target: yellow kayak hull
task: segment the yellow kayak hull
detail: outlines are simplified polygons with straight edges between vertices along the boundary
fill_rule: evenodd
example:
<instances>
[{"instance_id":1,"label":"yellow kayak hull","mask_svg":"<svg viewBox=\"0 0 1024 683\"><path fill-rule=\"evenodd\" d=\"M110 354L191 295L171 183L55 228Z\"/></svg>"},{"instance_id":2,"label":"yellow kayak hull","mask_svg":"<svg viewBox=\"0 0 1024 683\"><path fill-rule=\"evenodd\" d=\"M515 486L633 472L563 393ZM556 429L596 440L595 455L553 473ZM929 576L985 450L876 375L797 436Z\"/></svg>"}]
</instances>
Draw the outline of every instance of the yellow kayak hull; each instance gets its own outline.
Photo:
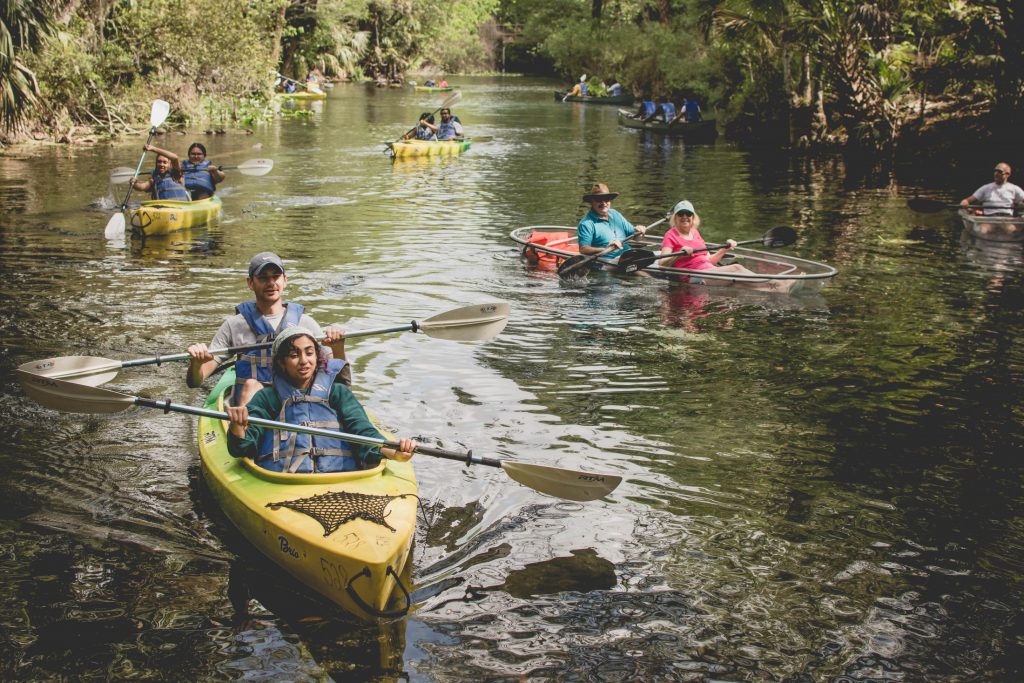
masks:
<instances>
[{"instance_id":1,"label":"yellow kayak hull","mask_svg":"<svg viewBox=\"0 0 1024 683\"><path fill-rule=\"evenodd\" d=\"M443 156L458 155L467 150L471 147L471 139L462 140L435 141L407 140L388 144L394 158L402 158L422 156Z\"/></svg>"},{"instance_id":2,"label":"yellow kayak hull","mask_svg":"<svg viewBox=\"0 0 1024 683\"><path fill-rule=\"evenodd\" d=\"M376 468L354 472L319 474L291 474L271 472L258 467L251 460L232 457L227 451L226 422L201 416L198 423L199 446L204 479L223 512L249 542L295 578L354 615L369 620L403 615L409 608L408 590L400 578L411 559L418 503L416 478L411 464L384 459ZM333 531L307 513L279 504L290 502L300 507L313 505L311 497L329 495L373 496L374 505L383 505L384 525L360 517L343 522ZM206 408L223 411L225 391L235 383L233 370L228 371L208 398Z\"/></svg>"},{"instance_id":3,"label":"yellow kayak hull","mask_svg":"<svg viewBox=\"0 0 1024 683\"><path fill-rule=\"evenodd\" d=\"M219 197L214 196L206 199L195 201L152 200L143 202L138 209L131 210L128 214L132 234L136 236L151 236L168 234L184 229L201 226L220 217L222 203Z\"/></svg>"},{"instance_id":4,"label":"yellow kayak hull","mask_svg":"<svg viewBox=\"0 0 1024 683\"><path fill-rule=\"evenodd\" d=\"M286 100L311 101L314 100L325 100L327 96L326 92L317 92L301 91L303 92L285 93L275 93L275 97L279 99Z\"/></svg>"}]
</instances>

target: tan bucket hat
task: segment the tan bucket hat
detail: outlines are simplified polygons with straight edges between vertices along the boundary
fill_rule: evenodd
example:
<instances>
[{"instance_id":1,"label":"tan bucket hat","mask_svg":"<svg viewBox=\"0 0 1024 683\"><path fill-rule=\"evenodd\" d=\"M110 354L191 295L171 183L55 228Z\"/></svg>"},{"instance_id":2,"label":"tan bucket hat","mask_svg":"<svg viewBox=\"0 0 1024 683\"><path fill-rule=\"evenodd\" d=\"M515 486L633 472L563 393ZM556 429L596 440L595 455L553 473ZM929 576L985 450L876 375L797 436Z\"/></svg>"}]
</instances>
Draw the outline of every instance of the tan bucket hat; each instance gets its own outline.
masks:
<instances>
[{"instance_id":1,"label":"tan bucket hat","mask_svg":"<svg viewBox=\"0 0 1024 683\"><path fill-rule=\"evenodd\" d=\"M594 184L589 193L583 195L582 200L584 202L589 202L601 200L613 200L620 195L610 191L607 185L600 183Z\"/></svg>"}]
</instances>

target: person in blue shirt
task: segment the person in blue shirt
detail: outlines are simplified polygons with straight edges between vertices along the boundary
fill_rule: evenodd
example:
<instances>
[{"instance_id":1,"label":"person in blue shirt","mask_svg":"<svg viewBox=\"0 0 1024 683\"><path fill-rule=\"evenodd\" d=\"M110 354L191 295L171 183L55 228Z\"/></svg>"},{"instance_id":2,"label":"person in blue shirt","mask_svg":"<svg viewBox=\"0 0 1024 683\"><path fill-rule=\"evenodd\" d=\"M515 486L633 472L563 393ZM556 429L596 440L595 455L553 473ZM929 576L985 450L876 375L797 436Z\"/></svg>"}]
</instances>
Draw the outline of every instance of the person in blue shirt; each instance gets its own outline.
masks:
<instances>
[{"instance_id":1,"label":"person in blue shirt","mask_svg":"<svg viewBox=\"0 0 1024 683\"><path fill-rule=\"evenodd\" d=\"M696 123L702 120L701 107L695 98L685 98L679 112L668 125L672 126L681 120L687 123Z\"/></svg>"},{"instance_id":2,"label":"person in blue shirt","mask_svg":"<svg viewBox=\"0 0 1024 683\"><path fill-rule=\"evenodd\" d=\"M634 117L643 120L647 120L652 117L657 113L657 107L649 93L645 92L642 96L638 110Z\"/></svg>"},{"instance_id":3,"label":"person in blue shirt","mask_svg":"<svg viewBox=\"0 0 1024 683\"><path fill-rule=\"evenodd\" d=\"M582 202L590 204L591 208L577 226L577 240L580 253L586 255L598 254L611 246L615 250L603 255L607 258L616 258L631 247L624 242L636 232L642 236L646 230L646 226L640 225L634 226L617 211L611 208L611 202L619 195L610 191L607 185L596 182L589 193L583 195Z\"/></svg>"},{"instance_id":4,"label":"person in blue shirt","mask_svg":"<svg viewBox=\"0 0 1024 683\"><path fill-rule=\"evenodd\" d=\"M648 122L653 120L659 118L667 124L670 124L676 117L676 109L674 105L667 96L657 98L658 105L654 113L644 118L644 122Z\"/></svg>"}]
</instances>

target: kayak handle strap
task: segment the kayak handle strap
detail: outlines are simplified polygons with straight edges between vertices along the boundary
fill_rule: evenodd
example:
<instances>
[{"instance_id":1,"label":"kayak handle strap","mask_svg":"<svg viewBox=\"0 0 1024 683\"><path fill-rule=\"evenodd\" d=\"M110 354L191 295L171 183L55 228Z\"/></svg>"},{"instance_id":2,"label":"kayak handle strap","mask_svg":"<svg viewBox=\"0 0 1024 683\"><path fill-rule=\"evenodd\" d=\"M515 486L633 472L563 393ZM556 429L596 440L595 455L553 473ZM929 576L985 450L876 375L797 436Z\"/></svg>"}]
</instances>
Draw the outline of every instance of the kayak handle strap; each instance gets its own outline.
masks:
<instances>
[{"instance_id":1,"label":"kayak handle strap","mask_svg":"<svg viewBox=\"0 0 1024 683\"><path fill-rule=\"evenodd\" d=\"M353 588L354 581L362 577L371 578L372 574L369 567L364 566L363 570L352 577L346 586L346 591L349 596L363 611L372 616L380 618L394 618L406 616L411 608L411 596L399 577L390 564L388 564L385 574L394 577L397 586L401 591L405 600L405 605L391 610L379 610L365 602L362 598Z\"/></svg>"}]
</instances>

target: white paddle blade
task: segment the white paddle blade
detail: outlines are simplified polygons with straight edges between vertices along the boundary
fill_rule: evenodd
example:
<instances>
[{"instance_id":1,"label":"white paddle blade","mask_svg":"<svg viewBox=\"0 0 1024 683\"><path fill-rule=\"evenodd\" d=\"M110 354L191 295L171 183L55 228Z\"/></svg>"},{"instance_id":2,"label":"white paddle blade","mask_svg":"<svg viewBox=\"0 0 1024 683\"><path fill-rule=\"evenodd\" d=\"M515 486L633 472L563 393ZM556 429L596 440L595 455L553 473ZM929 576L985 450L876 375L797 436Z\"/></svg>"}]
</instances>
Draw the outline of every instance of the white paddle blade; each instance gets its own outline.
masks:
<instances>
[{"instance_id":1,"label":"white paddle blade","mask_svg":"<svg viewBox=\"0 0 1024 683\"><path fill-rule=\"evenodd\" d=\"M170 104L164 100L156 99L152 105L150 122L151 124L151 128L155 128L161 125L166 119L169 114L170 108Z\"/></svg>"},{"instance_id":2,"label":"white paddle blade","mask_svg":"<svg viewBox=\"0 0 1024 683\"><path fill-rule=\"evenodd\" d=\"M453 105L461 100L462 96L462 91L457 91L443 101L442 109L449 108Z\"/></svg>"},{"instance_id":3,"label":"white paddle blade","mask_svg":"<svg viewBox=\"0 0 1024 683\"><path fill-rule=\"evenodd\" d=\"M109 240L111 240L123 237L126 223L123 213L119 212L112 216L106 225L104 232L104 237Z\"/></svg>"},{"instance_id":4,"label":"white paddle blade","mask_svg":"<svg viewBox=\"0 0 1024 683\"><path fill-rule=\"evenodd\" d=\"M44 377L72 381L80 385L93 386L98 386L114 379L118 374L121 368L121 362L103 358L86 356L67 356L27 362L19 366L19 370Z\"/></svg>"},{"instance_id":5,"label":"white paddle blade","mask_svg":"<svg viewBox=\"0 0 1024 683\"><path fill-rule=\"evenodd\" d=\"M131 178L135 176L135 170L128 167L118 167L110 170L110 184L122 184L128 182Z\"/></svg>"},{"instance_id":6,"label":"white paddle blade","mask_svg":"<svg viewBox=\"0 0 1024 683\"><path fill-rule=\"evenodd\" d=\"M511 305L503 301L464 307L436 315L418 324L419 328L430 337L459 341L478 341L492 338L501 332L507 324Z\"/></svg>"},{"instance_id":7,"label":"white paddle blade","mask_svg":"<svg viewBox=\"0 0 1024 683\"><path fill-rule=\"evenodd\" d=\"M67 412L102 414L120 412L134 404L134 397L108 390L52 378L17 369L16 376L21 387L30 398L44 407Z\"/></svg>"},{"instance_id":8,"label":"white paddle blade","mask_svg":"<svg viewBox=\"0 0 1024 683\"><path fill-rule=\"evenodd\" d=\"M510 478L528 487L545 494L564 499L582 502L597 500L611 493L621 482L621 477L617 475L577 471L542 465L510 461L501 461L502 468Z\"/></svg>"},{"instance_id":9,"label":"white paddle blade","mask_svg":"<svg viewBox=\"0 0 1024 683\"><path fill-rule=\"evenodd\" d=\"M253 159L239 164L237 168L242 174L252 176L262 176L268 174L273 168L275 162L271 159Z\"/></svg>"}]
</instances>

